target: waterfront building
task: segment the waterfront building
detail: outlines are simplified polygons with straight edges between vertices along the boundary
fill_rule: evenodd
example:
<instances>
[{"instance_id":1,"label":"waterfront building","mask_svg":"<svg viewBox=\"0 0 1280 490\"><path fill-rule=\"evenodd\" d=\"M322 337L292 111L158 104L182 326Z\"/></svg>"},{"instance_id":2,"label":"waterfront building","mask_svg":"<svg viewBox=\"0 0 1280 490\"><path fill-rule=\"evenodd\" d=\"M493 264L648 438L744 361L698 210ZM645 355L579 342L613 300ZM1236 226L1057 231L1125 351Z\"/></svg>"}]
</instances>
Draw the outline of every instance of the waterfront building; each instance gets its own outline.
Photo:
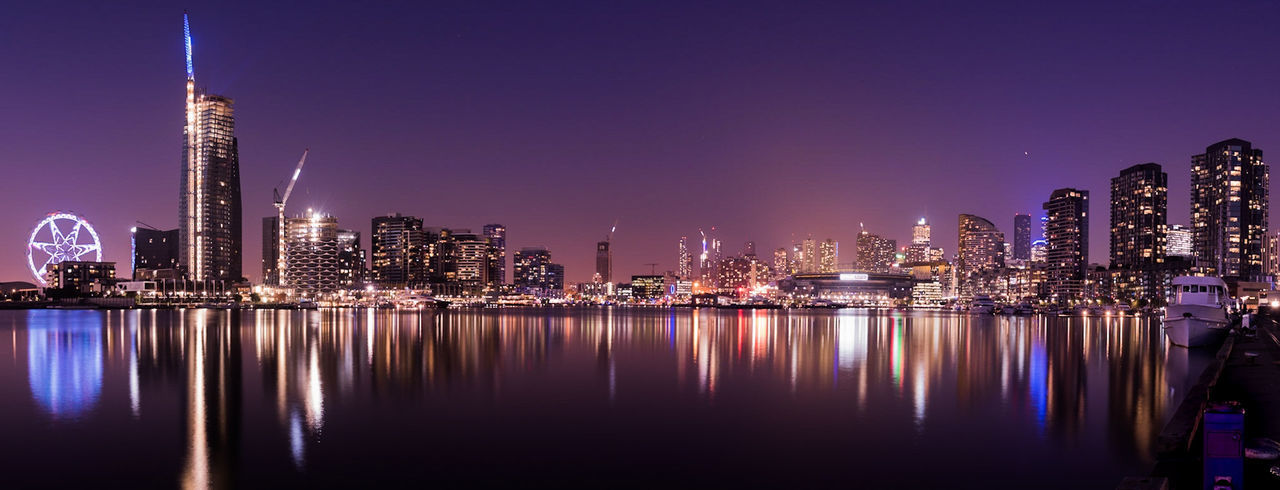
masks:
<instances>
[{"instance_id":1,"label":"waterfront building","mask_svg":"<svg viewBox=\"0 0 1280 490\"><path fill-rule=\"evenodd\" d=\"M838 268L838 242L829 238L819 244L819 272L836 272ZM754 253L750 254L754 256Z\"/></svg>"},{"instance_id":2,"label":"waterfront building","mask_svg":"<svg viewBox=\"0 0 1280 490\"><path fill-rule=\"evenodd\" d=\"M507 232L505 226L498 224L486 224L482 229L484 237L488 240L487 277L486 285L496 287L506 283L506 236Z\"/></svg>"},{"instance_id":3,"label":"waterfront building","mask_svg":"<svg viewBox=\"0 0 1280 490\"><path fill-rule=\"evenodd\" d=\"M913 306L937 307L943 305L944 301L943 290L941 283L937 281L924 281L914 283L911 292L911 302Z\"/></svg>"},{"instance_id":4,"label":"waterfront building","mask_svg":"<svg viewBox=\"0 0 1280 490\"><path fill-rule=\"evenodd\" d=\"M280 233L278 216L271 216L262 218L262 256L261 263L263 282L265 286L280 286L279 266L280 248Z\"/></svg>"},{"instance_id":5,"label":"waterfront building","mask_svg":"<svg viewBox=\"0 0 1280 490\"><path fill-rule=\"evenodd\" d=\"M1166 257L1176 257L1194 258L1193 238L1191 229L1179 224L1175 224L1167 226L1166 241Z\"/></svg>"},{"instance_id":6,"label":"waterfront building","mask_svg":"<svg viewBox=\"0 0 1280 490\"><path fill-rule=\"evenodd\" d=\"M976 293L990 293L982 283L987 282L979 280L984 272L993 271L1004 267L1003 252L1004 234L998 230L992 222L978 216L969 214L960 214L958 225L958 248L956 260L957 293L966 296Z\"/></svg>"},{"instance_id":7,"label":"waterfront building","mask_svg":"<svg viewBox=\"0 0 1280 490\"><path fill-rule=\"evenodd\" d=\"M453 235L455 243L455 261L457 273L455 278L464 293L474 294L480 291L489 281L488 276L489 270L489 240L482 236L470 233L458 233Z\"/></svg>"},{"instance_id":8,"label":"waterfront building","mask_svg":"<svg viewBox=\"0 0 1280 490\"><path fill-rule=\"evenodd\" d=\"M46 279L49 289L78 293L102 292L110 287L115 278L115 262L79 261L64 261L48 265L46 273Z\"/></svg>"},{"instance_id":9,"label":"waterfront building","mask_svg":"<svg viewBox=\"0 0 1280 490\"><path fill-rule=\"evenodd\" d=\"M1163 297L1165 286L1162 282L1158 265L1164 262L1166 254L1167 208L1167 175L1157 163L1147 163L1129 167L1111 180L1110 247L1110 268L1116 272L1110 279L1114 287L1108 296L1127 301L1142 298L1149 299Z\"/></svg>"},{"instance_id":10,"label":"waterfront building","mask_svg":"<svg viewBox=\"0 0 1280 490\"><path fill-rule=\"evenodd\" d=\"M896 241L879 236L863 230L859 233L856 243L856 269L860 271L883 273L892 271L896 252Z\"/></svg>"},{"instance_id":11,"label":"waterfront building","mask_svg":"<svg viewBox=\"0 0 1280 490\"><path fill-rule=\"evenodd\" d=\"M1026 261L1031 260L1031 216L1028 214L1023 214L1019 213L1014 215L1014 232L1013 251L1012 255L1013 259Z\"/></svg>"},{"instance_id":12,"label":"waterfront building","mask_svg":"<svg viewBox=\"0 0 1280 490\"><path fill-rule=\"evenodd\" d=\"M139 270L149 273L159 270L168 270L177 269L179 264L179 229L159 230L133 227L131 231L132 256L131 277L139 279Z\"/></svg>"},{"instance_id":13,"label":"waterfront building","mask_svg":"<svg viewBox=\"0 0 1280 490\"><path fill-rule=\"evenodd\" d=\"M1261 150L1253 148L1250 142L1234 138L1209 145L1203 154L1192 156L1192 174L1191 185L1193 250L1200 265L1212 268L1212 273L1229 280L1257 281L1263 277L1262 254L1268 227L1269 199L1269 170L1263 159Z\"/></svg>"},{"instance_id":14,"label":"waterfront building","mask_svg":"<svg viewBox=\"0 0 1280 490\"><path fill-rule=\"evenodd\" d=\"M242 217L238 149L232 99L206 92L196 87L193 68L189 23L184 13L184 31L186 50L186 111L180 183L179 226L179 265L195 281L214 280L236 281L242 279Z\"/></svg>"},{"instance_id":15,"label":"waterfront building","mask_svg":"<svg viewBox=\"0 0 1280 490\"><path fill-rule=\"evenodd\" d=\"M408 287L417 287L426 283L426 272L424 246L425 237L421 219L410 216L403 216L397 213L383 217L372 218L371 260L371 270L374 281L381 287L387 288Z\"/></svg>"},{"instance_id":16,"label":"waterfront building","mask_svg":"<svg viewBox=\"0 0 1280 490\"><path fill-rule=\"evenodd\" d=\"M551 253L544 247L525 247L516 252L513 263L514 267L513 284L518 292L543 296L555 296L563 293L564 285L564 273L563 266L551 262Z\"/></svg>"},{"instance_id":17,"label":"waterfront building","mask_svg":"<svg viewBox=\"0 0 1280 490\"><path fill-rule=\"evenodd\" d=\"M910 302L915 282L911 276L905 274L858 273L839 272L835 273L798 274L778 282L778 289L801 301L811 301L818 300L853 306L890 306Z\"/></svg>"},{"instance_id":18,"label":"waterfront building","mask_svg":"<svg viewBox=\"0 0 1280 490\"><path fill-rule=\"evenodd\" d=\"M1046 239L1047 243L1046 252L1048 292L1055 301L1062 302L1082 297L1088 264L1088 191L1069 188L1055 190L1048 201L1043 204L1043 209L1047 212Z\"/></svg>"},{"instance_id":19,"label":"waterfront building","mask_svg":"<svg viewBox=\"0 0 1280 490\"><path fill-rule=\"evenodd\" d=\"M688 279L692 277L692 272L693 258L689 249L687 236L681 236L678 246L677 276L683 279Z\"/></svg>"},{"instance_id":20,"label":"waterfront building","mask_svg":"<svg viewBox=\"0 0 1280 490\"><path fill-rule=\"evenodd\" d=\"M338 289L339 277L337 222L336 218L318 213L313 213L308 216L285 219L286 236L284 285L293 289L304 297L312 297L318 294L333 292Z\"/></svg>"},{"instance_id":21,"label":"waterfront building","mask_svg":"<svg viewBox=\"0 0 1280 490\"><path fill-rule=\"evenodd\" d=\"M610 240L597 242L596 261L596 274L600 277L600 281L606 283L612 282L613 262L613 258Z\"/></svg>"},{"instance_id":22,"label":"waterfront building","mask_svg":"<svg viewBox=\"0 0 1280 490\"><path fill-rule=\"evenodd\" d=\"M644 301L661 299L665 296L666 290L666 280L664 275L633 275L631 278L631 284L632 298L638 300Z\"/></svg>"},{"instance_id":23,"label":"waterfront building","mask_svg":"<svg viewBox=\"0 0 1280 490\"><path fill-rule=\"evenodd\" d=\"M338 244L338 286L343 289L353 289L362 287L366 279L366 252L361 246L360 232L352 230L340 229L336 233Z\"/></svg>"}]
</instances>

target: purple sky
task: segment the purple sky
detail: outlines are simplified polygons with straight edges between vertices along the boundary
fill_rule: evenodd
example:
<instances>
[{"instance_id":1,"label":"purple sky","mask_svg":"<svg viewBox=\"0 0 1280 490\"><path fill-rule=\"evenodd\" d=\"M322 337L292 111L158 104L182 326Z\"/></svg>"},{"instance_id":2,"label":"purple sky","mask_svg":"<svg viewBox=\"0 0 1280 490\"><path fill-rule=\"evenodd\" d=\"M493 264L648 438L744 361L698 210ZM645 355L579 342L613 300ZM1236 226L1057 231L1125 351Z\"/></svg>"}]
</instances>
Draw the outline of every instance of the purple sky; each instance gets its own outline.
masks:
<instances>
[{"instance_id":1,"label":"purple sky","mask_svg":"<svg viewBox=\"0 0 1280 490\"><path fill-rule=\"evenodd\" d=\"M32 226L51 210L70 210L85 215L100 232L108 259L129 267L128 231L136 219L163 228L176 228L184 92L181 9L191 9L197 82L236 101L245 219L245 272L260 279L260 218L273 214L270 191L287 177L304 147L313 150L289 208L322 208L367 237L372 216L394 212L421 216L428 225L474 229L492 221L508 225L510 248L547 245L572 282L590 279L595 244L618 218L614 244L618 277L647 272L649 261L673 269L678 238L716 225L730 254L752 239L763 252L809 235L841 241L841 263L852 262L858 224L906 243L912 223L923 214L934 224L934 243L954 253L957 213L984 215L1011 236L1014 212L1040 213L1040 205L1056 187L1091 190L1091 262L1107 262L1109 179L1127 166L1154 160L1170 174L1170 223L1188 221L1189 157L1213 142L1239 136L1268 151L1280 146L1272 128L1280 127L1278 6L1269 2L1099 3L828 2L722 3L597 1L370 5L263 7L257 2L195 2L172 4L16 2L0 18L0 161L6 178L0 179L0 280L28 280L23 247Z\"/></svg>"}]
</instances>

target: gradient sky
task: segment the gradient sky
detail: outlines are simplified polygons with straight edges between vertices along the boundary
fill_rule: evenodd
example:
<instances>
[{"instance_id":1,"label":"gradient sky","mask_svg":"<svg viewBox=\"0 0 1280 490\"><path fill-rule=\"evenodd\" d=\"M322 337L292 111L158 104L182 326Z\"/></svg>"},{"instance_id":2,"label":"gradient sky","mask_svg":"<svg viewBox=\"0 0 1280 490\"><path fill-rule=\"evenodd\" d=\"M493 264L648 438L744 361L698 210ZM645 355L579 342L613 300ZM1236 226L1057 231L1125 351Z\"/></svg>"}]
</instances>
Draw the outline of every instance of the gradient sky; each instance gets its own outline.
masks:
<instances>
[{"instance_id":1,"label":"gradient sky","mask_svg":"<svg viewBox=\"0 0 1280 490\"><path fill-rule=\"evenodd\" d=\"M1240 136L1266 151L1280 147L1280 63L1276 59L1280 5L1268 2L894 2L596 2L304 3L291 7L246 2L116 3L16 2L0 18L0 117L0 280L30 280L23 249L31 227L50 211L68 209L88 217L102 237L107 256L127 275L130 229L135 220L176 229L184 96L181 10L191 9L197 83L236 100L244 207L244 271L260 280L260 218L273 214L271 190L289 175L304 147L312 151L289 209L317 208L339 217L340 226L361 230L366 249L371 217L396 212L423 217L427 225L474 229L492 221L508 225L510 250L545 244L573 282L590 280L595 243L619 220L614 242L617 276L675 268L677 239L716 225L729 254L754 239L762 253L810 235L841 241L841 263L852 262L858 224L906 243L913 221L924 215L933 223L934 244L954 253L957 213L984 215L1010 236L1014 212L1041 214L1040 205L1056 187L1077 187L1091 191L1091 262L1107 262L1109 179L1127 166L1154 160L1169 172L1170 223L1187 223L1190 157L1216 141Z\"/></svg>"}]
</instances>

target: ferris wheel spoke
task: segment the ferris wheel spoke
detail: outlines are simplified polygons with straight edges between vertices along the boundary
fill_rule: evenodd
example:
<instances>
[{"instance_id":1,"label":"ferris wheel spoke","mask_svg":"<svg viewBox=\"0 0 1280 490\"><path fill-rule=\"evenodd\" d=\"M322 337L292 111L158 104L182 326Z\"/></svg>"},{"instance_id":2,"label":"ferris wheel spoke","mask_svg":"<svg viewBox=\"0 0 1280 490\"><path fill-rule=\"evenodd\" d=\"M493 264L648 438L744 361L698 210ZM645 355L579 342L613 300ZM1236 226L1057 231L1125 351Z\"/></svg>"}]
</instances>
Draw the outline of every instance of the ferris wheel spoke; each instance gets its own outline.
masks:
<instances>
[{"instance_id":1,"label":"ferris wheel spoke","mask_svg":"<svg viewBox=\"0 0 1280 490\"><path fill-rule=\"evenodd\" d=\"M100 248L96 245L93 244L89 245L73 245L71 251L71 259L78 259L82 256L91 252L98 250Z\"/></svg>"},{"instance_id":2,"label":"ferris wheel spoke","mask_svg":"<svg viewBox=\"0 0 1280 490\"><path fill-rule=\"evenodd\" d=\"M78 240L78 235L82 227L83 223L77 220L70 234L66 238L68 244L75 245Z\"/></svg>"},{"instance_id":3,"label":"ferris wheel spoke","mask_svg":"<svg viewBox=\"0 0 1280 490\"><path fill-rule=\"evenodd\" d=\"M62 233L60 229L57 225L56 219L48 221L49 227L51 231L54 243L65 241L65 237Z\"/></svg>"}]
</instances>

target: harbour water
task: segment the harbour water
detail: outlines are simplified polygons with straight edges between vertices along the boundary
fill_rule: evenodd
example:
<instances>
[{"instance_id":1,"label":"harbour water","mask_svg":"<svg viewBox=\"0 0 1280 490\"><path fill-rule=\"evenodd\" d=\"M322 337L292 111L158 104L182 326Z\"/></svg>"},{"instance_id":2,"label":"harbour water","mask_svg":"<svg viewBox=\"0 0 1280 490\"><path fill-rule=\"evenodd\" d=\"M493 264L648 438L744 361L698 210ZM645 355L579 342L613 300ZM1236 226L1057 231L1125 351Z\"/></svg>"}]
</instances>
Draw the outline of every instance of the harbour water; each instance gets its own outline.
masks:
<instances>
[{"instance_id":1,"label":"harbour water","mask_svg":"<svg viewBox=\"0 0 1280 490\"><path fill-rule=\"evenodd\" d=\"M1123 476L1142 475L1151 469L1155 437L1212 354L1167 347L1157 319L972 316L945 312L603 308L254 311L170 310L76 311L0 311L0 469L12 489L39 486L229 487L328 486L789 487L1112 488Z\"/></svg>"}]
</instances>

